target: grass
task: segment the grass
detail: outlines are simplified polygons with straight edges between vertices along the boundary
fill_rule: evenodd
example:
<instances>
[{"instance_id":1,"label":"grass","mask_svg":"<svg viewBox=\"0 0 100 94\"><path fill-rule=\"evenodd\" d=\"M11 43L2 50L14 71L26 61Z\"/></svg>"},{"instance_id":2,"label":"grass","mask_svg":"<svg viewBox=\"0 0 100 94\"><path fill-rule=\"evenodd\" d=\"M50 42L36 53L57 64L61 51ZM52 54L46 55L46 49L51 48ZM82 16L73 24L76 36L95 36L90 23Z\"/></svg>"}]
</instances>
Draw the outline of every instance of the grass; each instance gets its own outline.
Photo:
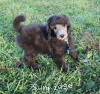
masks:
<instances>
[{"instance_id":1,"label":"grass","mask_svg":"<svg viewBox=\"0 0 100 94\"><path fill-rule=\"evenodd\" d=\"M100 19L99 21L100 15L100 0L0 0L0 94L100 94L100 44L97 46L93 46L94 45L92 39L87 35L92 34L93 40L95 40L97 43L100 42ZM62 74L58 69L51 59L46 56L40 55L37 58L40 64L43 68L41 71L35 71L31 69L28 69L26 65L24 65L20 68L15 68L15 63L19 60L23 58L23 52L16 44L15 40L16 34L12 26L12 23L15 17L16 16L20 14L25 14L27 18L27 21L23 24L34 23L45 23L48 17L53 14L59 14L57 13L62 13L69 16L71 21L72 27L72 34L75 40L75 46L78 52L80 58L80 62L76 62L67 55L65 57L68 68L68 72L66 74ZM84 50L86 46L91 46L93 47L85 53L84 54Z\"/></svg>"}]
</instances>

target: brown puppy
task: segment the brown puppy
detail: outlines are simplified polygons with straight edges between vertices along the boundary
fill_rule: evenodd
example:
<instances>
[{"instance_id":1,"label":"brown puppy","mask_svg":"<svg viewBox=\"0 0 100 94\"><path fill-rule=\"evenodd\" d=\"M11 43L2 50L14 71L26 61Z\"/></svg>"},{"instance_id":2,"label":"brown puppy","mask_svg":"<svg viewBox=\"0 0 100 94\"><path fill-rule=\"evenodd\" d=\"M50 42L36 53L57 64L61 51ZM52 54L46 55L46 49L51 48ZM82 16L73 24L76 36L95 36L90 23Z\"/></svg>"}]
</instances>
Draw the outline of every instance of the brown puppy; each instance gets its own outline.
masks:
<instances>
[{"instance_id":1,"label":"brown puppy","mask_svg":"<svg viewBox=\"0 0 100 94\"><path fill-rule=\"evenodd\" d=\"M19 46L23 49L24 53L24 59L29 68L38 69L40 68L36 62L36 57L39 53L42 54L46 54L51 56L58 67L60 70L62 67L62 72L66 72L67 70L67 68L65 62L64 57L66 53L66 51L68 52L69 50L69 55L75 59L77 60L78 58L78 56L74 48L74 44L73 40L71 36L70 27L70 23L68 17L62 14L58 14L60 15L54 15L50 17L49 18L46 25L38 24L40 25L34 24L30 24L26 26L22 26L19 24L23 21L25 21L25 17L22 15L17 16L14 21L13 24L14 27L16 31L20 33L17 37L17 42Z\"/></svg>"}]
</instances>

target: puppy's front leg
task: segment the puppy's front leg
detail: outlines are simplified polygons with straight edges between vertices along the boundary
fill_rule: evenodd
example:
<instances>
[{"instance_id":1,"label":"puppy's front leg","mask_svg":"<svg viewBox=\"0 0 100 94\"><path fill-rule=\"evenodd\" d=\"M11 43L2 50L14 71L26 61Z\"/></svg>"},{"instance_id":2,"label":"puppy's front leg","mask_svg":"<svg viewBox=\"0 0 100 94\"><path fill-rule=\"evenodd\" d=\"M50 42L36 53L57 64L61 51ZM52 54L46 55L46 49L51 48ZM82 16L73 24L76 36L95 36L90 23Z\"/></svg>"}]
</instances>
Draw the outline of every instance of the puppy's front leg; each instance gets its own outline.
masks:
<instances>
[{"instance_id":1,"label":"puppy's front leg","mask_svg":"<svg viewBox=\"0 0 100 94\"><path fill-rule=\"evenodd\" d=\"M35 70L39 70L41 68L36 62L36 53L35 53L32 51L28 51L24 53L24 58L25 62L29 68L33 68Z\"/></svg>"},{"instance_id":2,"label":"puppy's front leg","mask_svg":"<svg viewBox=\"0 0 100 94\"><path fill-rule=\"evenodd\" d=\"M69 51L70 56L74 58L76 60L78 60L78 55L74 47L74 41L72 37L71 38L71 34L69 34L68 41L70 45L70 53Z\"/></svg>"},{"instance_id":3,"label":"puppy's front leg","mask_svg":"<svg viewBox=\"0 0 100 94\"><path fill-rule=\"evenodd\" d=\"M62 72L67 72L67 67L65 62L64 57L55 57L57 56L53 57L54 62L55 62L59 69L62 69Z\"/></svg>"}]
</instances>

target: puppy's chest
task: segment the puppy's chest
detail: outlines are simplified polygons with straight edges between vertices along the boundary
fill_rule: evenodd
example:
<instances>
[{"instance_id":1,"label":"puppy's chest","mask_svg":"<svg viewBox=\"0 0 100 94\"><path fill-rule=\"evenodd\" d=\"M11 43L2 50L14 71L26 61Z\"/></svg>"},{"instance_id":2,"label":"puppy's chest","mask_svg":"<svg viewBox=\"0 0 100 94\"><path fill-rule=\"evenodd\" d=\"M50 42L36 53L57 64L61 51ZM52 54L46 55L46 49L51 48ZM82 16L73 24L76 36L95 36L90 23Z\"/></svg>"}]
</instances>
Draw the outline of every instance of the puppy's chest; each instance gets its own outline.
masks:
<instances>
[{"instance_id":1,"label":"puppy's chest","mask_svg":"<svg viewBox=\"0 0 100 94\"><path fill-rule=\"evenodd\" d=\"M58 53L61 52L59 53L64 53L64 52L66 48L66 44L64 43L62 43L58 41L54 41L52 44L52 47L54 50L55 51Z\"/></svg>"}]
</instances>

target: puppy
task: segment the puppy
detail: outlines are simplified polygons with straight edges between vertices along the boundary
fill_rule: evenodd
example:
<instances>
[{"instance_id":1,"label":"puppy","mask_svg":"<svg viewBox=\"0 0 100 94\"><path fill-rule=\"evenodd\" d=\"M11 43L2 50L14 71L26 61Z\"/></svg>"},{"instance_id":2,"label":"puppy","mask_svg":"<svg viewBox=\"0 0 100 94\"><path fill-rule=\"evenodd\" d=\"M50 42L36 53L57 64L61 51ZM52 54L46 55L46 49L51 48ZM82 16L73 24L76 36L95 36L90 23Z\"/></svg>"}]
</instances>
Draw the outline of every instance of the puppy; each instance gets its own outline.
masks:
<instances>
[{"instance_id":1,"label":"puppy","mask_svg":"<svg viewBox=\"0 0 100 94\"><path fill-rule=\"evenodd\" d=\"M23 26L19 24L24 21L25 21L25 17L24 15L20 15L15 18L13 24L13 26L15 29L19 34L16 39L18 44L24 52L24 58L25 62L29 68L34 68L32 69L39 70L40 68L41 67L37 64L36 57L39 54L45 54L50 55L60 70L61 68L62 70L62 72L67 72L67 67L64 58L65 54L67 53L72 57L77 60L78 60L78 56L77 53L74 48L74 42L71 36L71 30L70 32L71 25L68 17L62 14L58 14L49 17L46 24L30 24L26 26Z\"/></svg>"}]
</instances>

